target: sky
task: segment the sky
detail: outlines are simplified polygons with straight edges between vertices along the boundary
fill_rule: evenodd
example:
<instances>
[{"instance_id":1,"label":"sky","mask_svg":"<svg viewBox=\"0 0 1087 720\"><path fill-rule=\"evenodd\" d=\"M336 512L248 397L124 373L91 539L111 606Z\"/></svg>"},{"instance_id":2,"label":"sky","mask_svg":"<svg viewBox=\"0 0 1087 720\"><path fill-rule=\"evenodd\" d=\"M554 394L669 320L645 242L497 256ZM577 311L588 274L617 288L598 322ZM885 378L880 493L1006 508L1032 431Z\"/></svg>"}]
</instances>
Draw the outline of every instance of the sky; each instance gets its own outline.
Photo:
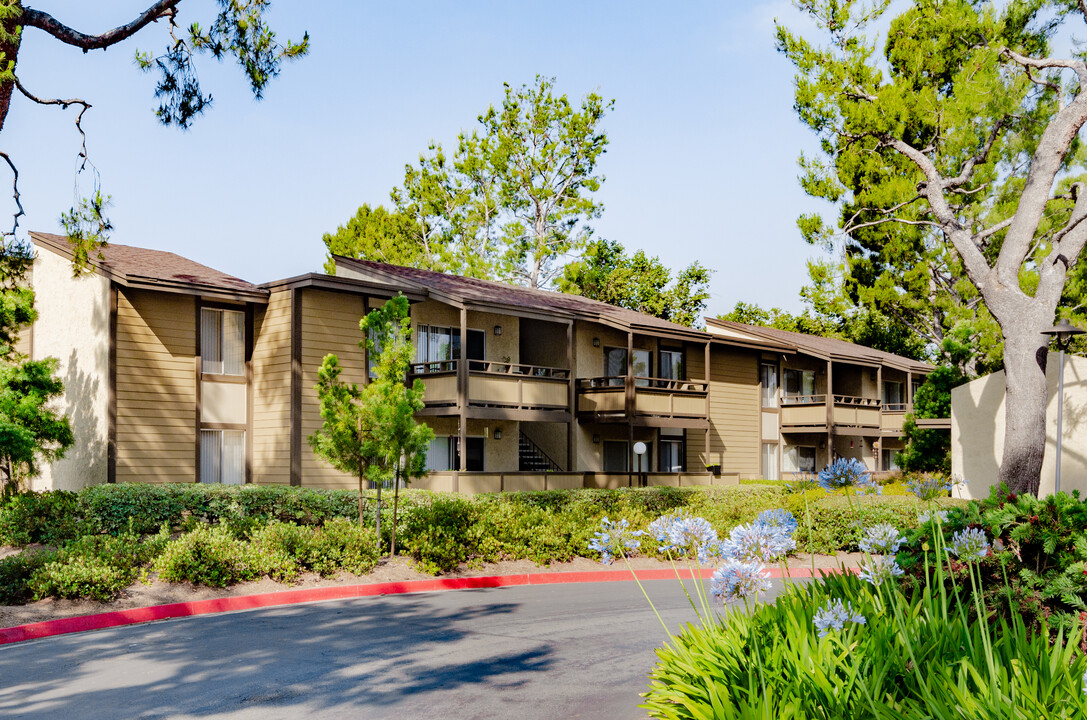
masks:
<instances>
[{"instance_id":1,"label":"sky","mask_svg":"<svg viewBox=\"0 0 1087 720\"><path fill-rule=\"evenodd\" d=\"M792 108L794 68L774 48L774 19L811 31L788 0L724 0L680 3L552 1L460 2L305 2L278 0L267 17L281 40L311 33L311 55L285 66L258 103L237 65L202 56L196 61L201 82L214 104L188 131L162 127L153 114L155 76L141 73L132 62L135 50L161 52L169 39L164 22L152 25L118 46L85 54L32 28L25 31L17 71L25 87L40 97L81 97L92 104L83 121L90 156L104 192L112 196L113 242L175 252L255 283L320 270L326 252L320 237L346 221L362 203L387 203L389 192L432 139L451 148L459 131L473 129L478 115L502 99L504 81L518 87L540 74L557 78L557 88L575 100L592 91L616 102L603 124L611 142L597 169L607 178L597 196L606 209L593 225L596 235L651 253L676 269L698 260L713 270L708 315L729 311L738 300L799 311L807 261L820 253L803 242L795 222L800 213L830 209L800 190L796 158L819 149L814 135L798 121ZM73 125L76 110L36 106L16 95L0 140L19 168L26 229L58 232L58 216L94 186L91 172L76 176L80 139ZM102 0L96 3L42 0L29 4L86 33L100 33L137 16L150 0ZM209 24L216 12L214 0L183 0L178 22ZM0 199L0 213L15 206Z\"/></svg>"}]
</instances>

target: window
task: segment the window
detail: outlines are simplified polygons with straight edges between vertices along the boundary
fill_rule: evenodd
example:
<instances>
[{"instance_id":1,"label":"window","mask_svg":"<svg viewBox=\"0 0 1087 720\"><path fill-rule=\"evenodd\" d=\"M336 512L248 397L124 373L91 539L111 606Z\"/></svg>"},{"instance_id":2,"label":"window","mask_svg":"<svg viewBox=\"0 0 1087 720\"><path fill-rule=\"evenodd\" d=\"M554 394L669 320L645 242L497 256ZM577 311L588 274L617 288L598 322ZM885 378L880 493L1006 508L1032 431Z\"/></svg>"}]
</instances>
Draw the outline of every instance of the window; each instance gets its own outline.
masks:
<instances>
[{"instance_id":1,"label":"window","mask_svg":"<svg viewBox=\"0 0 1087 720\"><path fill-rule=\"evenodd\" d=\"M882 456L881 460L882 460L881 466L884 471L896 471L900 469L896 461L896 455L899 451L895 449L881 449Z\"/></svg>"},{"instance_id":2,"label":"window","mask_svg":"<svg viewBox=\"0 0 1087 720\"><path fill-rule=\"evenodd\" d=\"M627 374L627 350L623 348L609 347L604 349L604 356L605 376L611 379L608 384L614 386L623 386L623 379ZM633 374L637 379L634 383L639 386L648 386L652 370L651 359L651 352L647 350L635 350L633 357Z\"/></svg>"},{"instance_id":3,"label":"window","mask_svg":"<svg viewBox=\"0 0 1087 720\"><path fill-rule=\"evenodd\" d=\"M815 371L807 370L786 369L784 372L784 382L783 393L786 397L793 398L800 398L802 402L810 402L815 393Z\"/></svg>"},{"instance_id":4,"label":"window","mask_svg":"<svg viewBox=\"0 0 1087 720\"><path fill-rule=\"evenodd\" d=\"M426 470L437 471L459 470L460 457L457 448L460 438L448 436L433 438L427 451ZM484 437L466 437L467 446L466 471L475 472L482 472L484 468Z\"/></svg>"},{"instance_id":5,"label":"window","mask_svg":"<svg viewBox=\"0 0 1087 720\"><path fill-rule=\"evenodd\" d=\"M603 468L604 472L628 472L629 468L629 454L627 441L603 441Z\"/></svg>"},{"instance_id":6,"label":"window","mask_svg":"<svg viewBox=\"0 0 1087 720\"><path fill-rule=\"evenodd\" d=\"M662 350L660 353L660 378L671 380L681 380L685 379L683 356L681 351Z\"/></svg>"},{"instance_id":7,"label":"window","mask_svg":"<svg viewBox=\"0 0 1087 720\"><path fill-rule=\"evenodd\" d=\"M439 363L443 361L458 360L460 355L461 341L459 328L418 325L416 337L416 361L420 363ZM485 359L485 331L469 329L468 335L467 360L481 361ZM483 369L482 365L470 364L471 369ZM431 370L440 370L440 366L435 365Z\"/></svg>"},{"instance_id":8,"label":"window","mask_svg":"<svg viewBox=\"0 0 1087 720\"><path fill-rule=\"evenodd\" d=\"M768 480L775 480L779 479L778 466L778 444L764 443L762 446L762 463L763 479Z\"/></svg>"},{"instance_id":9,"label":"window","mask_svg":"<svg viewBox=\"0 0 1087 720\"><path fill-rule=\"evenodd\" d=\"M686 467L684 447L684 443L682 439L674 438L662 438L659 441L659 463L658 468L660 472L686 472Z\"/></svg>"},{"instance_id":10,"label":"window","mask_svg":"<svg viewBox=\"0 0 1087 720\"><path fill-rule=\"evenodd\" d=\"M208 374L235 375L244 375L245 335L245 314L241 311L201 308L201 342L202 372Z\"/></svg>"},{"instance_id":11,"label":"window","mask_svg":"<svg viewBox=\"0 0 1087 720\"><path fill-rule=\"evenodd\" d=\"M201 472L200 478L202 483L245 484L245 430L200 430L200 450Z\"/></svg>"},{"instance_id":12,"label":"window","mask_svg":"<svg viewBox=\"0 0 1087 720\"><path fill-rule=\"evenodd\" d=\"M905 385L901 382L884 382L883 387L883 404L886 410L906 410L906 400L904 396Z\"/></svg>"},{"instance_id":13,"label":"window","mask_svg":"<svg viewBox=\"0 0 1087 720\"><path fill-rule=\"evenodd\" d=\"M778 383L777 366L772 364L762 364L760 367L760 376L762 399L762 407L767 408L774 408L778 407L777 391Z\"/></svg>"},{"instance_id":14,"label":"window","mask_svg":"<svg viewBox=\"0 0 1087 720\"><path fill-rule=\"evenodd\" d=\"M814 473L816 469L816 447L790 446L784 450L783 465L784 472L803 472Z\"/></svg>"}]
</instances>

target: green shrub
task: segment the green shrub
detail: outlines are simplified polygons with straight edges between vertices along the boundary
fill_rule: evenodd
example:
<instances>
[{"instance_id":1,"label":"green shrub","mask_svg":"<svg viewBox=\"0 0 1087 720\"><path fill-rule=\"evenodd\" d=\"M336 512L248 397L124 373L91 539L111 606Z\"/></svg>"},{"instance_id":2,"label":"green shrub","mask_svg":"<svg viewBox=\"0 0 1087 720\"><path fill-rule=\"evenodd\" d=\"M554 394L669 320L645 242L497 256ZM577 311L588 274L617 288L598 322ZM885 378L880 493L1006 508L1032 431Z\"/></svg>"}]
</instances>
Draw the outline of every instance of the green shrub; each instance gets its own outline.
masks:
<instances>
[{"instance_id":1,"label":"green shrub","mask_svg":"<svg viewBox=\"0 0 1087 720\"><path fill-rule=\"evenodd\" d=\"M332 518L315 533L308 549L307 566L312 570L326 577L334 575L340 570L360 576L369 572L377 565L379 553L378 540L374 529L343 518Z\"/></svg>"},{"instance_id":2,"label":"green shrub","mask_svg":"<svg viewBox=\"0 0 1087 720\"><path fill-rule=\"evenodd\" d=\"M168 543L153 565L161 578L169 582L186 582L196 585L223 587L259 577L261 573L261 563L249 544L239 540L225 528L218 527L199 528Z\"/></svg>"},{"instance_id":3,"label":"green shrub","mask_svg":"<svg viewBox=\"0 0 1087 720\"><path fill-rule=\"evenodd\" d=\"M134 581L136 575L127 569L93 555L75 555L49 562L33 574L28 584L35 599L50 597L77 599L87 598L105 602L113 598L123 589Z\"/></svg>"},{"instance_id":4,"label":"green shrub","mask_svg":"<svg viewBox=\"0 0 1087 720\"><path fill-rule=\"evenodd\" d=\"M404 547L424 571L434 573L455 570L459 565L480 556L481 527L478 522L480 513L478 505L473 501L455 496L433 495L429 503L419 504L406 520L403 532Z\"/></svg>"},{"instance_id":5,"label":"green shrub","mask_svg":"<svg viewBox=\"0 0 1087 720\"><path fill-rule=\"evenodd\" d=\"M986 623L970 622L950 607L942 593L920 591L904 597L885 583L883 593L850 573L801 586L794 585L774 603L735 609L701 627L690 625L659 651L644 706L653 718L734 720L772 718L776 720L929 720L933 718L1067 718L1087 717L1087 699L1081 686L1087 659L1076 652L1077 637L1063 636L1050 646L1044 637L1029 635L1022 625L1003 625L991 633ZM831 600L846 601L866 619L866 624L850 623L820 639L813 616Z\"/></svg>"},{"instance_id":6,"label":"green shrub","mask_svg":"<svg viewBox=\"0 0 1087 720\"><path fill-rule=\"evenodd\" d=\"M55 558L56 553L52 551L25 551L21 553L0 559L0 605L13 605L24 604L33 599L34 593L30 586L30 582L35 573Z\"/></svg>"},{"instance_id":7,"label":"green shrub","mask_svg":"<svg viewBox=\"0 0 1087 720\"><path fill-rule=\"evenodd\" d=\"M0 509L0 545L24 546L33 543L56 545L85 533L88 529L86 521L79 505L76 493L61 491L23 493L12 496Z\"/></svg>"},{"instance_id":8,"label":"green shrub","mask_svg":"<svg viewBox=\"0 0 1087 720\"><path fill-rule=\"evenodd\" d=\"M91 486L79 492L80 505L94 531L116 535L131 529L140 534L154 533L164 524L172 528L179 526L185 514L185 507L179 497L178 486L137 483L119 483Z\"/></svg>"}]
</instances>

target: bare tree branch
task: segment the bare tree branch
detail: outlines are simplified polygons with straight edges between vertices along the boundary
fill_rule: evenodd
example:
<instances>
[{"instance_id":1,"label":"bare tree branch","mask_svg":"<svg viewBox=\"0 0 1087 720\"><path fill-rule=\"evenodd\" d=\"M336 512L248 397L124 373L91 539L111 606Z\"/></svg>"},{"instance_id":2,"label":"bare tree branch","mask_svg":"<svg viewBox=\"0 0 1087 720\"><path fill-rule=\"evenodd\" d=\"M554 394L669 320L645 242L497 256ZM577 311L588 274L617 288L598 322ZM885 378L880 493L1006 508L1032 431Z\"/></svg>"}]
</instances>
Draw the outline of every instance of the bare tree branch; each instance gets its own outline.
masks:
<instances>
[{"instance_id":1,"label":"bare tree branch","mask_svg":"<svg viewBox=\"0 0 1087 720\"><path fill-rule=\"evenodd\" d=\"M62 42L80 48L85 52L97 49L105 49L130 37L149 24L165 16L171 16L175 8L182 0L159 0L132 21L99 35L89 35L70 28L63 24L47 13L28 7L23 8L22 21L23 27L35 27L51 35Z\"/></svg>"},{"instance_id":2,"label":"bare tree branch","mask_svg":"<svg viewBox=\"0 0 1087 720\"><path fill-rule=\"evenodd\" d=\"M0 236L10 236L14 237L19 225L19 218L25 214L21 201L21 196L18 187L18 181L19 177L18 170L9 156L6 152L0 151L0 155L7 163L13 174L13 198L17 206L17 211L14 216L13 221L13 226L11 232L0 233Z\"/></svg>"},{"instance_id":3,"label":"bare tree branch","mask_svg":"<svg viewBox=\"0 0 1087 720\"><path fill-rule=\"evenodd\" d=\"M974 169L978 163L985 162L1001 131L1006 126L1006 118L1001 118L994 125L986 142L979 152L968 159L963 165L958 176L945 180L944 188L950 188L958 187L969 182Z\"/></svg>"},{"instance_id":4,"label":"bare tree branch","mask_svg":"<svg viewBox=\"0 0 1087 720\"><path fill-rule=\"evenodd\" d=\"M1034 58L1023 55L1009 48L1003 48L1003 54L1029 71L1029 69L1070 69L1076 72L1082 84L1087 85L1087 63L1079 60L1056 58Z\"/></svg>"},{"instance_id":5,"label":"bare tree branch","mask_svg":"<svg viewBox=\"0 0 1087 720\"><path fill-rule=\"evenodd\" d=\"M974 234L973 239L976 245L980 247L983 245L983 241L1004 229L1010 226L1014 219L1014 215L991 226L986 229Z\"/></svg>"},{"instance_id":6,"label":"bare tree branch","mask_svg":"<svg viewBox=\"0 0 1087 720\"><path fill-rule=\"evenodd\" d=\"M82 161L80 172L86 167L87 159L87 136L81 125L82 118L85 112L93 106L89 103L79 98L61 99L43 99L32 94L22 84L17 76L15 80L16 86L23 95L35 103L43 105L58 105L65 109L72 105L81 105L82 107L75 120L75 125L82 138L82 148L80 154Z\"/></svg>"}]
</instances>

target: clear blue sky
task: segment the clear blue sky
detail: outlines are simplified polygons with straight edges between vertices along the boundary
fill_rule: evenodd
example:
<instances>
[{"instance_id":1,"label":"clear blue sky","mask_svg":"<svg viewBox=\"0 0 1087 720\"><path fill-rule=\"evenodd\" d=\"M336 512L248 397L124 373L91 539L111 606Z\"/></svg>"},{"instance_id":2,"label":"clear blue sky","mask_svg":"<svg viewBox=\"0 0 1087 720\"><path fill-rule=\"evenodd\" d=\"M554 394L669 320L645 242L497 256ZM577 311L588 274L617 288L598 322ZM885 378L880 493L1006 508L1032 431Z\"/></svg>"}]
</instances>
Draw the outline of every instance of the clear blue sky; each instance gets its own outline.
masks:
<instances>
[{"instance_id":1,"label":"clear blue sky","mask_svg":"<svg viewBox=\"0 0 1087 720\"><path fill-rule=\"evenodd\" d=\"M131 62L136 49L160 52L166 45L167 27L154 25L114 49L85 55L33 29L25 32L17 69L25 85L38 96L82 97L95 105L85 116L90 157L101 173L103 190L113 196L114 242L170 250L257 283L319 269L325 253L320 236L345 221L362 202L382 203L431 138L448 145L491 104L501 102L503 81L520 86L539 73L557 77L559 90L577 98L592 90L617 101L605 124L611 144L600 166L607 179L599 195L606 207L596 234L659 255L673 268L699 260L714 270L709 313L728 311L738 299L797 310L807 259L818 253L800 238L794 219L799 213L824 208L804 195L797 184L797 153L818 147L792 111L792 66L773 49L774 17L802 26L788 0L726 0L672 3L555 1L547 2L305 2L278 0L269 16L281 38L312 34L311 56L286 67L256 103L236 65L198 58L201 82L214 97L213 107L186 132L159 126L152 113L154 76L141 74ZM26 228L56 231L58 215L73 204L79 138L71 124L75 112L35 106L16 96L0 141L20 167ZM134 18L150 0L105 0L96 3L40 0L27 3L84 32L100 32ZM179 22L210 21L216 9L212 0L184 0Z\"/></svg>"}]
</instances>

